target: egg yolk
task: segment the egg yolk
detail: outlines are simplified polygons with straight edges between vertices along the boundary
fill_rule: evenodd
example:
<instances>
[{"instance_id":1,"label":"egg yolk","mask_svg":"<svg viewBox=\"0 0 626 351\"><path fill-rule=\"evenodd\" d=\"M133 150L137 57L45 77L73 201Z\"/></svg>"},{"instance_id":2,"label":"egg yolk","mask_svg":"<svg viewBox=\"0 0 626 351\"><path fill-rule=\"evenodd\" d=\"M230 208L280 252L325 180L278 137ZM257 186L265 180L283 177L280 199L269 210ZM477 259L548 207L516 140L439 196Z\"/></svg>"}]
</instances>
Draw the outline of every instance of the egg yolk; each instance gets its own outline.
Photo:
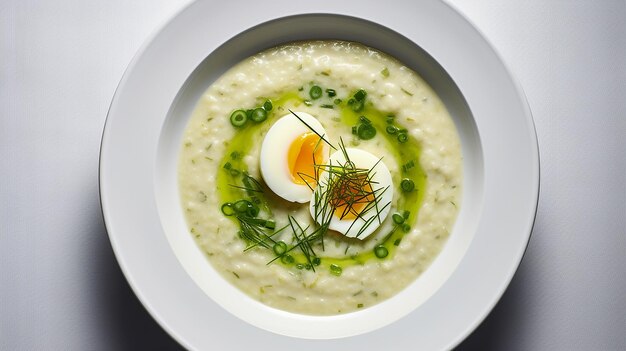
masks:
<instances>
[{"instance_id":1,"label":"egg yolk","mask_svg":"<svg viewBox=\"0 0 626 351\"><path fill-rule=\"evenodd\" d=\"M330 200L330 203L335 209L334 215L341 219L352 220L358 217L361 212L371 203L376 200L370 182L367 175L361 174L351 176L345 176L338 180Z\"/></svg>"},{"instance_id":2,"label":"egg yolk","mask_svg":"<svg viewBox=\"0 0 626 351\"><path fill-rule=\"evenodd\" d=\"M308 183L310 185L316 184L315 164L323 162L323 149L320 143L320 137L316 134L312 132L307 132L309 133L302 134L291 143L288 154L288 167L291 174L293 183L304 185Z\"/></svg>"}]
</instances>

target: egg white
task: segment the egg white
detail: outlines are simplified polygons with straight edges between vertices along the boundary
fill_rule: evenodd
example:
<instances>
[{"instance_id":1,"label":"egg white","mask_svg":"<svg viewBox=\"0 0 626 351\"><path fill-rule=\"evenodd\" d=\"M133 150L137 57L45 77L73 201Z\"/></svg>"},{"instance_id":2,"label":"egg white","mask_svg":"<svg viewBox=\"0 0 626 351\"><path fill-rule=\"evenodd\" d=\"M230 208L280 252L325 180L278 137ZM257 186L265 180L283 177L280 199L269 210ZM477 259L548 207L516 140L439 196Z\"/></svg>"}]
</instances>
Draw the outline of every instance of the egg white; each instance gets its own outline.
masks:
<instances>
[{"instance_id":1,"label":"egg white","mask_svg":"<svg viewBox=\"0 0 626 351\"><path fill-rule=\"evenodd\" d=\"M290 113L277 120L271 127L265 136L261 147L260 158L260 165L261 173L265 182L270 189L279 196L286 200L291 202L304 203L310 201L312 190L305 184L298 184L294 183L289 169L288 160L288 153L292 142L304 134L311 132L312 129L321 136L325 136L325 130L319 121L307 112L295 112L302 121ZM328 155L328 146L322 142L319 147L322 147L322 155ZM325 160L319 160L320 164ZM302 122L303 120L307 125Z\"/></svg>"},{"instance_id":2,"label":"egg white","mask_svg":"<svg viewBox=\"0 0 626 351\"><path fill-rule=\"evenodd\" d=\"M371 175L372 191L376 192L378 200L377 209L373 208L361 216L355 219L342 219L335 215L332 216L329 225L330 229L352 238L364 239L373 233L383 222L390 212L393 195L392 177L387 167L380 158L368 152L359 149L347 148L345 150L350 161L355 164L355 168L372 169ZM328 172L323 172L320 176L319 186L311 197L310 208L311 216L315 219L319 217L320 210L316 209L316 203L324 203L318 199L323 200L329 175ZM346 159L342 151L338 151L329 156L328 164L337 165L345 165Z\"/></svg>"}]
</instances>

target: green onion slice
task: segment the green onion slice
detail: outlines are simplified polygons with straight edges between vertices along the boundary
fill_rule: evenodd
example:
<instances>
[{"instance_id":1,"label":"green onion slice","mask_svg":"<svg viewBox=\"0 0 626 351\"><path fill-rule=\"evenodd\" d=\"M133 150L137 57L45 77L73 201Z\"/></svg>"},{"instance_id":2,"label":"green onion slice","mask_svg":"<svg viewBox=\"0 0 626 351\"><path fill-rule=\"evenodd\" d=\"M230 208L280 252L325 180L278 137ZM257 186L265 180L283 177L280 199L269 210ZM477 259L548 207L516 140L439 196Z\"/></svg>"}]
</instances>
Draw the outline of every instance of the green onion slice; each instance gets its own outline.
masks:
<instances>
[{"instance_id":1,"label":"green onion slice","mask_svg":"<svg viewBox=\"0 0 626 351\"><path fill-rule=\"evenodd\" d=\"M322 88L316 85L315 85L313 86L312 86L309 92L310 97L314 100L319 99L322 95Z\"/></svg>"},{"instance_id":2,"label":"green onion slice","mask_svg":"<svg viewBox=\"0 0 626 351\"><path fill-rule=\"evenodd\" d=\"M221 206L221 210L223 214L227 216L231 216L235 214L235 211L232 203L225 203Z\"/></svg>"},{"instance_id":3,"label":"green onion slice","mask_svg":"<svg viewBox=\"0 0 626 351\"><path fill-rule=\"evenodd\" d=\"M382 245L379 245L374 248L374 254L375 254L377 258L382 258L380 259L387 257L389 252L388 253L388 249L386 247Z\"/></svg>"},{"instance_id":4,"label":"green onion slice","mask_svg":"<svg viewBox=\"0 0 626 351\"><path fill-rule=\"evenodd\" d=\"M252 121L256 122L260 122L264 121L267 117L267 113L265 109L261 108L255 108L252 112L251 117Z\"/></svg>"},{"instance_id":5,"label":"green onion slice","mask_svg":"<svg viewBox=\"0 0 626 351\"><path fill-rule=\"evenodd\" d=\"M342 274L342 267L338 265L334 264L331 264L330 267L330 272L332 275L339 276Z\"/></svg>"},{"instance_id":6,"label":"green onion slice","mask_svg":"<svg viewBox=\"0 0 626 351\"><path fill-rule=\"evenodd\" d=\"M239 200L233 204L233 206L234 210L238 213L244 213L247 211L248 207L248 201L246 200Z\"/></svg>"},{"instance_id":7,"label":"green onion slice","mask_svg":"<svg viewBox=\"0 0 626 351\"><path fill-rule=\"evenodd\" d=\"M392 125L388 125L386 128L386 132L389 134L396 134L398 132L398 128Z\"/></svg>"},{"instance_id":8,"label":"green onion slice","mask_svg":"<svg viewBox=\"0 0 626 351\"><path fill-rule=\"evenodd\" d=\"M401 181L401 187L404 192L410 192L414 190L415 185L413 181L410 179L406 178Z\"/></svg>"},{"instance_id":9,"label":"green onion slice","mask_svg":"<svg viewBox=\"0 0 626 351\"><path fill-rule=\"evenodd\" d=\"M235 111L231 114L230 119L231 124L235 127L243 127L246 123L248 119L248 117L245 110L240 109Z\"/></svg>"},{"instance_id":10,"label":"green onion slice","mask_svg":"<svg viewBox=\"0 0 626 351\"><path fill-rule=\"evenodd\" d=\"M404 223L405 219L404 218L401 214L397 213L395 213L392 215L392 219L394 223L399 225L400 224Z\"/></svg>"},{"instance_id":11,"label":"green onion slice","mask_svg":"<svg viewBox=\"0 0 626 351\"><path fill-rule=\"evenodd\" d=\"M376 129L370 124L363 123L358 126L357 133L358 137L363 140L369 140L375 137L376 133Z\"/></svg>"},{"instance_id":12,"label":"green onion slice","mask_svg":"<svg viewBox=\"0 0 626 351\"><path fill-rule=\"evenodd\" d=\"M284 254L287 250L287 244L283 241L277 241L273 246L273 250L275 254L280 256Z\"/></svg>"},{"instance_id":13,"label":"green onion slice","mask_svg":"<svg viewBox=\"0 0 626 351\"><path fill-rule=\"evenodd\" d=\"M408 135L405 133L399 133L397 137L397 139L400 143L404 143L408 141Z\"/></svg>"},{"instance_id":14,"label":"green onion slice","mask_svg":"<svg viewBox=\"0 0 626 351\"><path fill-rule=\"evenodd\" d=\"M290 255L286 254L281 257L281 262L285 264L291 264L295 261L293 257Z\"/></svg>"}]
</instances>

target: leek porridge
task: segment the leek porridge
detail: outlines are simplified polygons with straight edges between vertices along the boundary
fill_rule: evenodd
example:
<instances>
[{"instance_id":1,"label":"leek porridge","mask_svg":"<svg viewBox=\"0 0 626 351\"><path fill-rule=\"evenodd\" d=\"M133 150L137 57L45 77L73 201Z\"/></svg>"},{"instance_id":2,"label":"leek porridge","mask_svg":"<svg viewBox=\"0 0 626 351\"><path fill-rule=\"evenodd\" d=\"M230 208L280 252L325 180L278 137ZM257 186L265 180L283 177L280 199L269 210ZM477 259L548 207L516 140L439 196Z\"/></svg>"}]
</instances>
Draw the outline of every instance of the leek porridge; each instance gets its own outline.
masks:
<instances>
[{"instance_id":1,"label":"leek porridge","mask_svg":"<svg viewBox=\"0 0 626 351\"><path fill-rule=\"evenodd\" d=\"M326 315L345 313L369 307L395 295L418 277L440 252L453 227L460 203L462 176L460 141L452 119L436 94L417 74L389 56L361 44L339 41L315 41L294 43L266 50L239 63L214 82L199 100L184 134L178 172L181 201L190 233L216 270L227 280L253 298L269 306L296 313Z\"/></svg>"}]
</instances>

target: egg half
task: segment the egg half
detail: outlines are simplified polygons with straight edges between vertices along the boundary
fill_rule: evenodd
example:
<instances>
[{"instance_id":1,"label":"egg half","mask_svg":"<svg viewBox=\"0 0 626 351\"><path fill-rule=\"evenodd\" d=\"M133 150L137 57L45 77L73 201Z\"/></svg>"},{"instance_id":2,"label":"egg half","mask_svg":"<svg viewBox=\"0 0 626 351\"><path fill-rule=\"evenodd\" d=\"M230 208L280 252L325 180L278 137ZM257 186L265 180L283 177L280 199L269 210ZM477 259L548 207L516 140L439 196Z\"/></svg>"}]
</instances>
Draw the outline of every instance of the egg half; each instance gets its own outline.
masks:
<instances>
[{"instance_id":1,"label":"egg half","mask_svg":"<svg viewBox=\"0 0 626 351\"><path fill-rule=\"evenodd\" d=\"M329 229L339 232L348 237L363 239L372 234L382 223L389 214L393 197L392 177L387 167L381 159L370 153L359 149L347 148L336 152L330 155L326 169L319 177L319 184L312 196L309 207L311 215L318 224L329 223Z\"/></svg>"},{"instance_id":2,"label":"egg half","mask_svg":"<svg viewBox=\"0 0 626 351\"><path fill-rule=\"evenodd\" d=\"M271 127L265 136L261 146L260 159L260 166L262 175L268 187L279 196L288 201L302 203L310 201L312 191L317 185L316 164L323 164L328 154L328 146L319 136L325 136L325 130L319 121L311 115L303 112L295 112L286 115L277 120Z\"/></svg>"}]
</instances>

